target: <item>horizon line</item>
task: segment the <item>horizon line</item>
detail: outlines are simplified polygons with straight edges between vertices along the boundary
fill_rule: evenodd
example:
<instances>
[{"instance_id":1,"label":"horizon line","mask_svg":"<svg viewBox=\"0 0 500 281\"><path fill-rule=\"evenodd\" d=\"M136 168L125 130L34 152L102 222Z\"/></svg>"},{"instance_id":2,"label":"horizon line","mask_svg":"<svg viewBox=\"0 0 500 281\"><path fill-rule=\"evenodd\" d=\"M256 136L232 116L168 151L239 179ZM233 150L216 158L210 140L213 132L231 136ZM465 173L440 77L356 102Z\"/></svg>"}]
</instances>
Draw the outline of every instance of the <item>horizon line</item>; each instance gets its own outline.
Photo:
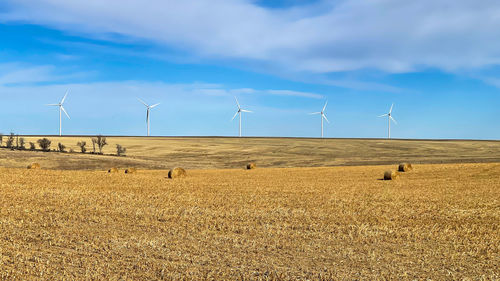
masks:
<instances>
[{"instance_id":1,"label":"horizon line","mask_svg":"<svg viewBox=\"0 0 500 281\"><path fill-rule=\"evenodd\" d=\"M93 134L71 135L53 135L31 134L14 134L15 136L24 137L57 137L61 138L68 137L88 137L103 136L107 137L130 138L196 138L215 138L256 139L295 139L340 140L364 140L409 141L491 141L496 142L500 141L500 139L479 139L457 138L389 138L359 137L304 137L282 136L241 136L243 137L235 136L217 136L213 135L205 136L182 136L178 135L174 136L162 135L155 136L137 135L119 135ZM10 136L10 134L3 134L3 136Z\"/></svg>"}]
</instances>

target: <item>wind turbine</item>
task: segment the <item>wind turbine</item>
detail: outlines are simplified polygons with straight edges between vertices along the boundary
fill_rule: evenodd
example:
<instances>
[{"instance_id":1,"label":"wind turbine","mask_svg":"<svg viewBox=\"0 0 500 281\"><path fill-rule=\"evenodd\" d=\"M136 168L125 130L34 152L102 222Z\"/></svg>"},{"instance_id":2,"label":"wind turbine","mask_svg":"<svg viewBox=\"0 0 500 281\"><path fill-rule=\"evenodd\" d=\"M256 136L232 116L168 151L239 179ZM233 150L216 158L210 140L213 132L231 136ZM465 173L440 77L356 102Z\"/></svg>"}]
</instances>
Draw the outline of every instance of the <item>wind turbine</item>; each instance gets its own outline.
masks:
<instances>
[{"instance_id":1,"label":"wind turbine","mask_svg":"<svg viewBox=\"0 0 500 281\"><path fill-rule=\"evenodd\" d=\"M59 108L59 136L62 136L62 112L64 112L68 118L69 120L70 118L70 117L64 108L63 105L68 94L69 90L67 90L66 93L62 99L60 103L56 104L47 104L47 106L58 106Z\"/></svg>"},{"instance_id":2,"label":"wind turbine","mask_svg":"<svg viewBox=\"0 0 500 281\"><path fill-rule=\"evenodd\" d=\"M147 128L147 136L150 136L150 110L155 107L159 105L160 103L155 104L150 106L151 105L146 104L145 102L138 98L139 101L147 107L147 114L146 118Z\"/></svg>"},{"instance_id":3,"label":"wind turbine","mask_svg":"<svg viewBox=\"0 0 500 281\"><path fill-rule=\"evenodd\" d=\"M231 120L232 121L239 113L239 137L243 136L242 135L242 112L252 113L252 111L246 110L241 108L241 107L236 97L235 98L237 104L238 110L235 114Z\"/></svg>"},{"instance_id":4,"label":"wind turbine","mask_svg":"<svg viewBox=\"0 0 500 281\"><path fill-rule=\"evenodd\" d=\"M390 108L389 112L385 114L378 116L379 117L383 117L387 116L388 118L388 139L392 138L391 137L390 131L391 125L391 119L397 126L397 124L396 120L392 117L392 112L394 104L395 103L393 103Z\"/></svg>"},{"instance_id":5,"label":"wind turbine","mask_svg":"<svg viewBox=\"0 0 500 281\"><path fill-rule=\"evenodd\" d=\"M323 120L325 120L329 123L330 123L327 118L325 112L325 110L327 106L328 101L326 101L324 106L322 110L323 111L318 112L308 113L312 115L319 114L321 115L321 138L323 138L323 126L324 128Z\"/></svg>"}]
</instances>

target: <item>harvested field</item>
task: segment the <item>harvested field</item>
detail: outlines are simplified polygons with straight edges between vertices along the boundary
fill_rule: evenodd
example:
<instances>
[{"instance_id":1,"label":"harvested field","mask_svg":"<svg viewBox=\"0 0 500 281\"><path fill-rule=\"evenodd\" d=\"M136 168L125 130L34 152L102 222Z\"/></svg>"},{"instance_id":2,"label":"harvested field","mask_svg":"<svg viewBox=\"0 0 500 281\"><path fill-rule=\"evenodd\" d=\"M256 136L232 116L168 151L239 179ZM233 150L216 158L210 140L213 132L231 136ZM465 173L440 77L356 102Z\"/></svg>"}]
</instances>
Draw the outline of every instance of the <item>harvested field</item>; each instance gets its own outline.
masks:
<instances>
[{"instance_id":1,"label":"harvested field","mask_svg":"<svg viewBox=\"0 0 500 281\"><path fill-rule=\"evenodd\" d=\"M403 162L408 162L413 164L432 163L487 163L500 162L500 141L475 141L411 140L359 139L317 139L295 138L266 138L174 137L107 137L109 144L102 149L105 154L116 153L116 144L120 144L127 149L127 157L104 156L75 153L51 153L23 151L12 151L0 148L0 167L26 167L27 163L39 162L44 169L83 170L106 170L110 167L124 168L135 167L142 169L169 169L178 166L188 169L213 169L244 168L249 162L256 162L259 168L270 167L302 167L347 166L397 164ZM69 149L79 150L76 144L81 140L91 144L90 137L64 137L42 136L48 138L54 143L63 143ZM27 142L34 142L41 137L25 137ZM88 144L87 148L90 152L93 148Z\"/></svg>"},{"instance_id":2,"label":"harvested field","mask_svg":"<svg viewBox=\"0 0 500 281\"><path fill-rule=\"evenodd\" d=\"M0 176L0 279L133 279L137 280L178 279L385 279L483 280L500 278L500 234L500 164L477 164L418 165L412 173L403 173L397 181L381 181L384 171L398 166L381 166L271 169L260 168L249 173L242 168L230 170L189 170L189 176L181 181L167 179L167 170L144 170L132 176L123 173L109 174L105 171L88 171L32 170L1 168Z\"/></svg>"}]
</instances>

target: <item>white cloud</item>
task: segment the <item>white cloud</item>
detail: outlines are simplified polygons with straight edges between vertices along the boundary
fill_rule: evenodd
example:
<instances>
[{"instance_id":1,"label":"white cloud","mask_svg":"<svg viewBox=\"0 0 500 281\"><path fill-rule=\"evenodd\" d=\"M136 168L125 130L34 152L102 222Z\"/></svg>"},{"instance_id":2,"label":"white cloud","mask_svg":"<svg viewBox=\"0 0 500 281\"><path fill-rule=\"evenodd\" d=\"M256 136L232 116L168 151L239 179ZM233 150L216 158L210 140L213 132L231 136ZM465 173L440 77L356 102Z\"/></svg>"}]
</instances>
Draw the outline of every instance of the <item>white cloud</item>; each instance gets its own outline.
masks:
<instances>
[{"instance_id":1,"label":"white cloud","mask_svg":"<svg viewBox=\"0 0 500 281\"><path fill-rule=\"evenodd\" d=\"M432 0L412 1L390 0L360 0L326 1L314 5L288 9L272 9L261 7L249 0L194 0L188 1L162 0L137 1L109 0L104 2L100 0L7 0L9 10L0 16L2 21L23 21L101 37L112 34L117 34L132 38L150 40L160 44L188 51L200 58L246 61L267 65L288 71L321 73L365 69L376 69L388 72L408 72L427 67L453 71L459 69L476 68L499 63L500 59L500 16L500 2L493 0L474 1L462 0Z\"/></svg>"}]
</instances>

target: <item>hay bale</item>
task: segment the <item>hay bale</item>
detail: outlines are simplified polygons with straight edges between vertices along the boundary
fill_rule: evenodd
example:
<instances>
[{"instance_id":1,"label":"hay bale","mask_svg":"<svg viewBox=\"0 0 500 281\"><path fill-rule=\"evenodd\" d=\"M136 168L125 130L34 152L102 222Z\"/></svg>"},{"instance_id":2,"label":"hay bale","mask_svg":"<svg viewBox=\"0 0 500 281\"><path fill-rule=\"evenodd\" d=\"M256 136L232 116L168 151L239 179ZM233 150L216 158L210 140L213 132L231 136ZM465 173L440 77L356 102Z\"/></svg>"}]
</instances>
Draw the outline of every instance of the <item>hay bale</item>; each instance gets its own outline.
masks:
<instances>
[{"instance_id":1,"label":"hay bale","mask_svg":"<svg viewBox=\"0 0 500 281\"><path fill-rule=\"evenodd\" d=\"M389 170L387 170L384 174L384 180L394 180L398 178L399 174L397 171Z\"/></svg>"},{"instance_id":2,"label":"hay bale","mask_svg":"<svg viewBox=\"0 0 500 281\"><path fill-rule=\"evenodd\" d=\"M108 172L109 173L118 173L119 172L117 168L113 167L109 169Z\"/></svg>"},{"instance_id":3,"label":"hay bale","mask_svg":"<svg viewBox=\"0 0 500 281\"><path fill-rule=\"evenodd\" d=\"M401 163L400 165L399 163L398 171L401 172L407 172L412 170L413 169L411 164L407 163Z\"/></svg>"},{"instance_id":4,"label":"hay bale","mask_svg":"<svg viewBox=\"0 0 500 281\"><path fill-rule=\"evenodd\" d=\"M39 163L33 163L29 165L28 164L27 169L40 169L41 167Z\"/></svg>"},{"instance_id":5,"label":"hay bale","mask_svg":"<svg viewBox=\"0 0 500 281\"><path fill-rule=\"evenodd\" d=\"M125 173L128 174L132 174L137 172L137 169L135 168L129 168L125 170Z\"/></svg>"},{"instance_id":6,"label":"hay bale","mask_svg":"<svg viewBox=\"0 0 500 281\"><path fill-rule=\"evenodd\" d=\"M257 168L256 164L252 162L248 164L247 163L246 169L248 169L248 170Z\"/></svg>"},{"instance_id":7,"label":"hay bale","mask_svg":"<svg viewBox=\"0 0 500 281\"><path fill-rule=\"evenodd\" d=\"M171 169L168 174L168 178L174 179L175 178L179 178L187 176L187 175L186 171L182 168L178 167Z\"/></svg>"}]
</instances>

